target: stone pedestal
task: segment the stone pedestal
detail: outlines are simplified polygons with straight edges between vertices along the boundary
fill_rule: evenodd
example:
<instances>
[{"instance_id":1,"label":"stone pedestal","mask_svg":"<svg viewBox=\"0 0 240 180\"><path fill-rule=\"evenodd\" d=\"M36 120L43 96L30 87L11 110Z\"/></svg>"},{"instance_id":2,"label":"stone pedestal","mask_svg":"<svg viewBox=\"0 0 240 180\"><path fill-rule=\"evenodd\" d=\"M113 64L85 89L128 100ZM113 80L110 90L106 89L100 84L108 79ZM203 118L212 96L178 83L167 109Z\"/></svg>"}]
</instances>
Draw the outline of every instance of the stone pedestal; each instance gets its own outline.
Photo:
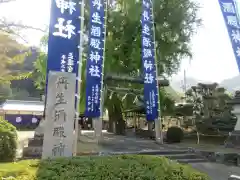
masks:
<instances>
[{"instance_id":1,"label":"stone pedestal","mask_svg":"<svg viewBox=\"0 0 240 180\"><path fill-rule=\"evenodd\" d=\"M237 119L237 121L233 132L230 133L228 138L225 143L226 148L227 147L236 148L240 148L240 91L236 91L234 98L234 99L229 102L228 103L232 105L233 105L233 109L232 113L236 115Z\"/></svg>"},{"instance_id":2,"label":"stone pedestal","mask_svg":"<svg viewBox=\"0 0 240 180\"><path fill-rule=\"evenodd\" d=\"M102 142L102 137L103 139L102 134L102 119L100 118L96 118L94 119L93 120L93 125L95 133L95 137L97 142L100 143Z\"/></svg>"},{"instance_id":3,"label":"stone pedestal","mask_svg":"<svg viewBox=\"0 0 240 180\"><path fill-rule=\"evenodd\" d=\"M45 120L43 119L42 119L39 124L37 128L35 130L34 137L29 139L28 140L28 146L23 148L23 158L41 158L42 154L43 139L44 135L44 124Z\"/></svg>"}]
</instances>

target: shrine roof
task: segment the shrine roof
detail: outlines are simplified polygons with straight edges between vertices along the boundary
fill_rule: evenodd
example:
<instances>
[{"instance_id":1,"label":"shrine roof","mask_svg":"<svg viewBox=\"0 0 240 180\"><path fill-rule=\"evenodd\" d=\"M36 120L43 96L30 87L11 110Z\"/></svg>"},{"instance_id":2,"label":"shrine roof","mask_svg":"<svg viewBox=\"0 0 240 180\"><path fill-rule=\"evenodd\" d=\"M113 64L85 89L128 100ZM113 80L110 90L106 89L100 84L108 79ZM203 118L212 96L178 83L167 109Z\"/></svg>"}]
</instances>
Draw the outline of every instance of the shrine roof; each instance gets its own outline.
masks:
<instances>
[{"instance_id":1,"label":"shrine roof","mask_svg":"<svg viewBox=\"0 0 240 180\"><path fill-rule=\"evenodd\" d=\"M145 110L144 106L135 106L137 107L133 107L129 109L123 111L123 113L128 113L132 112L145 114Z\"/></svg>"},{"instance_id":2,"label":"shrine roof","mask_svg":"<svg viewBox=\"0 0 240 180\"><path fill-rule=\"evenodd\" d=\"M7 100L4 104L3 102L1 109L4 111L28 111L43 112L44 110L44 102L42 101L30 101L14 100Z\"/></svg>"}]
</instances>

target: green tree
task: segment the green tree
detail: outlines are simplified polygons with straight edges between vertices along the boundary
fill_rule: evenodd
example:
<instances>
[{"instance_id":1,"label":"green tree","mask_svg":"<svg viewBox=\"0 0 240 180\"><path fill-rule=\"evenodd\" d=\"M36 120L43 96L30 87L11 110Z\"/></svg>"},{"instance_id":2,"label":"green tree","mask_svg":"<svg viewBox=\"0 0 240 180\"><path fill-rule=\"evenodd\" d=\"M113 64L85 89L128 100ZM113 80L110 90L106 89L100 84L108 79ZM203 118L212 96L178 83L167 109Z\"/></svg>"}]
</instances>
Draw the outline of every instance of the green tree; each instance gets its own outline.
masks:
<instances>
[{"instance_id":1,"label":"green tree","mask_svg":"<svg viewBox=\"0 0 240 180\"><path fill-rule=\"evenodd\" d=\"M218 133L221 131L229 132L233 130L236 123L236 119L231 112L232 108L227 102L232 99L227 93L224 88L218 87L218 83L208 84L204 84L200 83L196 86L194 86L186 92L187 101L194 105L194 111L196 126L199 132L207 134Z\"/></svg>"},{"instance_id":2,"label":"green tree","mask_svg":"<svg viewBox=\"0 0 240 180\"><path fill-rule=\"evenodd\" d=\"M7 99L12 97L12 91L10 87L10 84L0 84L0 103L2 103Z\"/></svg>"},{"instance_id":3,"label":"green tree","mask_svg":"<svg viewBox=\"0 0 240 180\"><path fill-rule=\"evenodd\" d=\"M35 86L38 88L36 89L44 90L45 88L46 79L47 63L47 55L45 53L41 52L37 58L37 59L34 63L35 72L34 70L33 75L33 79L35 79Z\"/></svg>"},{"instance_id":4,"label":"green tree","mask_svg":"<svg viewBox=\"0 0 240 180\"><path fill-rule=\"evenodd\" d=\"M0 61L1 61L0 68L0 83L7 83L9 84L11 80L21 79L29 77L28 76L29 72L25 73L22 73L18 71L14 71L12 67L17 65L21 65L24 61L25 58L28 54L28 49L22 45L20 44L9 35L4 33L3 32L2 34L0 30Z\"/></svg>"},{"instance_id":5,"label":"green tree","mask_svg":"<svg viewBox=\"0 0 240 180\"><path fill-rule=\"evenodd\" d=\"M200 20L196 16L198 8L198 5L188 0L159 0L154 2L155 32L156 36L155 40L156 44L156 59L158 67L158 74L170 76L171 75L178 70L181 60L185 57L191 57L190 44L191 37L196 32L196 27L200 25ZM130 0L121 0L116 1L117 11L115 6L109 6L108 13L105 62L105 74L110 72L122 74L122 73L137 77L142 68L141 57L141 25L140 23L141 5L140 1ZM114 98L108 108L109 116L116 117L119 119L123 119L121 115L122 110L118 100L122 98L120 94ZM135 85L127 83L122 83L114 82L115 86L121 86L138 89L143 87L140 85ZM113 118L109 117L110 122L115 120ZM109 97L111 93L110 92L106 95ZM133 103L129 99L128 103ZM110 112L114 112L113 116Z\"/></svg>"}]
</instances>

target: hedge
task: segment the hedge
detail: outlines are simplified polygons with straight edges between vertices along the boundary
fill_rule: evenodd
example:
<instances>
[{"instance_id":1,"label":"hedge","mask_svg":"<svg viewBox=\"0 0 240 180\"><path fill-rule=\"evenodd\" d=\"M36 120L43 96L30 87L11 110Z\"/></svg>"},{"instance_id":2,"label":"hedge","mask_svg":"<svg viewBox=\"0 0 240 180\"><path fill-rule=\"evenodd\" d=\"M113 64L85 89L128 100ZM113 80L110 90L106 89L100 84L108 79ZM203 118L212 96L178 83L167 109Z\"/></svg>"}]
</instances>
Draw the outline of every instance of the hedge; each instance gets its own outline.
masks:
<instances>
[{"instance_id":1,"label":"hedge","mask_svg":"<svg viewBox=\"0 0 240 180\"><path fill-rule=\"evenodd\" d=\"M62 179L73 180L210 180L207 175L199 172L186 165L182 165L162 157L152 156L124 155L119 156L103 156L87 157L67 158L63 158L52 160L45 160L41 161L35 160L21 161L17 163L0 164L0 179L5 178L13 177L17 180L58 180Z\"/></svg>"},{"instance_id":2,"label":"hedge","mask_svg":"<svg viewBox=\"0 0 240 180\"><path fill-rule=\"evenodd\" d=\"M15 127L7 121L5 120L0 119L0 162L14 161L15 159L17 148L17 131Z\"/></svg>"},{"instance_id":3,"label":"hedge","mask_svg":"<svg viewBox=\"0 0 240 180\"><path fill-rule=\"evenodd\" d=\"M166 135L167 142L172 143L180 143L182 140L184 135L183 131L180 127L174 126L169 128L168 129Z\"/></svg>"}]
</instances>

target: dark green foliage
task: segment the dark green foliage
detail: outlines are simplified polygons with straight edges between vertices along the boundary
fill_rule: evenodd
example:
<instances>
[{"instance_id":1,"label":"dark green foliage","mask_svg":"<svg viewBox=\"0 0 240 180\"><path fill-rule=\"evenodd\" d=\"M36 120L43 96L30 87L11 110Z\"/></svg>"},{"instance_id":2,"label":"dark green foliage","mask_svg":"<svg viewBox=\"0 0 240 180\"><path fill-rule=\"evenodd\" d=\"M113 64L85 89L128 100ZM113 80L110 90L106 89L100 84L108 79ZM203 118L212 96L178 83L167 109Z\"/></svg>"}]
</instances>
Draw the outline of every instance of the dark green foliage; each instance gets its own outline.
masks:
<instances>
[{"instance_id":1,"label":"dark green foliage","mask_svg":"<svg viewBox=\"0 0 240 180\"><path fill-rule=\"evenodd\" d=\"M193 105L195 124L198 132L205 134L227 134L232 131L233 131L237 120L234 114L231 113L232 109L232 105L227 102L231 101L232 97L226 92L224 88L220 87L215 83L209 84L204 84L200 83L196 86L194 86L186 92L186 100Z\"/></svg>"},{"instance_id":2,"label":"dark green foliage","mask_svg":"<svg viewBox=\"0 0 240 180\"><path fill-rule=\"evenodd\" d=\"M17 134L16 129L13 125L9 123L5 120L1 120L0 118L0 162L4 162L13 161L15 160L15 158L17 147Z\"/></svg>"},{"instance_id":3,"label":"dark green foliage","mask_svg":"<svg viewBox=\"0 0 240 180\"><path fill-rule=\"evenodd\" d=\"M6 164L5 167L1 167L1 163L0 166L0 178L4 177L5 178L11 176L9 175L16 177L16 180L66 180L64 179L71 180L209 180L208 176L199 172L186 165L181 165L162 157L150 156L124 155L122 156L113 156L91 157L65 158L53 160L37 161L22 161L15 164ZM8 172L1 171L1 169L5 169L9 168ZM20 169L16 172L17 167Z\"/></svg>"},{"instance_id":4,"label":"dark green foliage","mask_svg":"<svg viewBox=\"0 0 240 180\"><path fill-rule=\"evenodd\" d=\"M167 140L167 142L172 143L180 143L182 141L183 137L184 133L183 135L183 130L179 127L171 127L169 128L168 128L166 136Z\"/></svg>"}]
</instances>

